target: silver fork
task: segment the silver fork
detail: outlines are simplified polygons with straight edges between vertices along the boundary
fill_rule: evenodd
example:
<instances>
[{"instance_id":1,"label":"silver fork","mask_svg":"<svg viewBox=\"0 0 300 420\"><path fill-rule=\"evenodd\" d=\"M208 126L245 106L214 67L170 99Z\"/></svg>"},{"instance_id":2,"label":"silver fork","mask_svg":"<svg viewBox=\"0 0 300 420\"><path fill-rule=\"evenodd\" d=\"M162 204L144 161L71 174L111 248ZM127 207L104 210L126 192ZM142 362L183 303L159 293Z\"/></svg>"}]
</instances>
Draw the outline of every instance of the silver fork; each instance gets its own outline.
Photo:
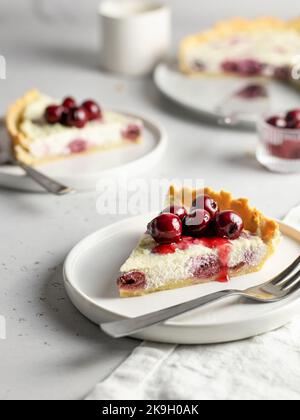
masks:
<instances>
[{"instance_id":1,"label":"silver fork","mask_svg":"<svg viewBox=\"0 0 300 420\"><path fill-rule=\"evenodd\" d=\"M300 269L296 271L300 264L300 255L289 267L270 281L258 286L250 288L244 291L238 290L226 290L218 292L184 303L152 313L135 318L101 324L100 326L103 331L114 338L119 338L131 335L151 326L158 324L169 319L205 305L212 302L232 296L240 296L248 300L263 303L268 303L277 302L289 296L293 293L300 289Z\"/></svg>"}]
</instances>

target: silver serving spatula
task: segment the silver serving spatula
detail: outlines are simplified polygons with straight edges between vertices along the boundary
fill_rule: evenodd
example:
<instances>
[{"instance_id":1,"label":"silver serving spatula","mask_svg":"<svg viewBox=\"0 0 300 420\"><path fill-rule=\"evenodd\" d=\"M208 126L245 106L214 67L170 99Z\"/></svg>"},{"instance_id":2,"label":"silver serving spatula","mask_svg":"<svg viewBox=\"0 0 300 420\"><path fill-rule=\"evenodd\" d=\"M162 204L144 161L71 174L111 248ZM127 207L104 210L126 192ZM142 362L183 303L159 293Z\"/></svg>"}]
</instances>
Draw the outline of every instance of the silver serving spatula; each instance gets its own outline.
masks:
<instances>
[{"instance_id":1,"label":"silver serving spatula","mask_svg":"<svg viewBox=\"0 0 300 420\"><path fill-rule=\"evenodd\" d=\"M270 108L270 99L268 90L265 84L261 83L252 83L246 85L228 97L227 97L217 106L216 111L220 116L218 120L219 124L224 125L233 126L238 123L241 118L246 118L255 121L260 116L269 112Z\"/></svg>"}]
</instances>

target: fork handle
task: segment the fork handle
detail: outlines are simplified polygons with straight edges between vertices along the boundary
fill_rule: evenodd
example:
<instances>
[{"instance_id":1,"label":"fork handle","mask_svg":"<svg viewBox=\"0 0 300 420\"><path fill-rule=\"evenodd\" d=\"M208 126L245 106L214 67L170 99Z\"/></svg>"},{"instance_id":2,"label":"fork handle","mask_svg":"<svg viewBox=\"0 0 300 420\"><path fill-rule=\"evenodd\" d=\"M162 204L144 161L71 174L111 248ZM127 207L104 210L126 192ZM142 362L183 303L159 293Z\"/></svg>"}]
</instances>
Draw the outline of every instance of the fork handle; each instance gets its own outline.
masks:
<instances>
[{"instance_id":1,"label":"fork handle","mask_svg":"<svg viewBox=\"0 0 300 420\"><path fill-rule=\"evenodd\" d=\"M48 192L57 195L64 195L75 192L74 191L74 190L48 177L30 166L18 161L14 162L14 163L22 168L30 178L31 178L36 182Z\"/></svg>"},{"instance_id":2,"label":"fork handle","mask_svg":"<svg viewBox=\"0 0 300 420\"><path fill-rule=\"evenodd\" d=\"M243 292L236 290L225 290L223 291L217 292L191 301L176 305L169 308L165 309L138 317L129 319L101 324L100 326L103 331L114 338L119 338L131 335L151 326L158 324L169 319L205 305L212 302L234 295L242 295Z\"/></svg>"}]
</instances>

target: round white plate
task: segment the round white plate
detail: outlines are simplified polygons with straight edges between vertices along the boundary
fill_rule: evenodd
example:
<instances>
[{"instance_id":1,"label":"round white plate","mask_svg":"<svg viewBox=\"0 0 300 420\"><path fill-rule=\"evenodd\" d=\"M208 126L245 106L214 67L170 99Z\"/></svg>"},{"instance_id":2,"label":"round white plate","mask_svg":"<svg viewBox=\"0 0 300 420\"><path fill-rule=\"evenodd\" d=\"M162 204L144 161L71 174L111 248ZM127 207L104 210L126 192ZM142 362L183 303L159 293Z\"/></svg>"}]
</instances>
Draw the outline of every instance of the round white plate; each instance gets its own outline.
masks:
<instances>
[{"instance_id":1,"label":"round white plate","mask_svg":"<svg viewBox=\"0 0 300 420\"><path fill-rule=\"evenodd\" d=\"M126 174L128 176L137 175L146 171L157 163L160 159L165 151L167 140L167 134L163 127L156 123L140 116L132 114L122 113L130 117L139 119L143 121L145 127L144 142L141 144L97 153L64 160L39 167L38 170L68 186L72 187L77 191L95 189L98 181L102 178L106 178ZM42 192L41 188L29 178L24 173L20 168L10 165L0 165L0 185L8 188L21 190ZM4 154L10 141L5 131L3 124L1 124L0 129L1 149ZM0 163L1 161L1 150L0 152Z\"/></svg>"},{"instance_id":2,"label":"round white plate","mask_svg":"<svg viewBox=\"0 0 300 420\"><path fill-rule=\"evenodd\" d=\"M263 283L280 272L295 259L300 255L300 232L281 223L283 240L276 253L267 263L263 270L257 273L233 279L227 284L213 283L192 286L175 290L161 292L141 297L120 299L116 285L119 268L136 245L140 236L151 216L135 217L107 227L91 235L78 244L67 257L64 268L65 287L70 298L79 311L92 321L99 324L105 320L113 320L125 317L134 317L172 306L226 288L243 289ZM300 313L300 298L298 293L281 302L272 304L263 304L243 303L235 297L196 310L173 319L158 326L152 327L134 336L136 338L162 342L190 344L214 343L238 340L254 336L281 327L290 321L295 315Z\"/></svg>"},{"instance_id":3,"label":"round white plate","mask_svg":"<svg viewBox=\"0 0 300 420\"><path fill-rule=\"evenodd\" d=\"M211 77L207 76L195 77L189 77L185 75L178 70L178 63L171 59L167 61L160 63L155 70L154 77L155 82L159 90L170 99L180 105L194 112L199 113L202 117L210 120L217 124L220 120L220 116L216 110L223 101L248 83L253 83L254 79L227 77ZM296 89L284 84L272 80L267 82L271 101L271 112L280 110L289 109L299 106L299 93ZM255 121L246 115L240 118L236 126L240 128L251 129L255 129Z\"/></svg>"}]
</instances>

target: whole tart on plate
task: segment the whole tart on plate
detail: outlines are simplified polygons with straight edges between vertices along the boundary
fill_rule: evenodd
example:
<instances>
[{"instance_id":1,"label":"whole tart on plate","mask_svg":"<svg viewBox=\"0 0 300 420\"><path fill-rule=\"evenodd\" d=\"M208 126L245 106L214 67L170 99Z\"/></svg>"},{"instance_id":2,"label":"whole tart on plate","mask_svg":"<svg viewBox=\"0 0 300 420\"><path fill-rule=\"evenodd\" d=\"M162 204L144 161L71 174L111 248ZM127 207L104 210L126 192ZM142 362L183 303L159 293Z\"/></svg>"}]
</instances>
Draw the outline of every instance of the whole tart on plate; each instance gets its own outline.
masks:
<instances>
[{"instance_id":1,"label":"whole tart on plate","mask_svg":"<svg viewBox=\"0 0 300 420\"><path fill-rule=\"evenodd\" d=\"M6 124L7 130L12 140L14 154L17 159L29 165L37 165L71 157L107 150L131 144L136 144L142 141L143 131L143 122L120 113L102 110L94 100L88 100L78 105L73 97L68 97L63 100L54 99L36 90L31 90L9 107L6 117Z\"/></svg>"},{"instance_id":2,"label":"whole tart on plate","mask_svg":"<svg viewBox=\"0 0 300 420\"><path fill-rule=\"evenodd\" d=\"M183 39L180 46L179 57L180 70L189 75L198 75L205 74L218 75L222 74L240 76L259 76L276 78L286 80L291 79L291 71L300 52L300 18L287 22L271 17L251 20L237 18L227 21L220 22L211 29L198 34L189 36Z\"/></svg>"},{"instance_id":3,"label":"whole tart on plate","mask_svg":"<svg viewBox=\"0 0 300 420\"><path fill-rule=\"evenodd\" d=\"M118 286L121 297L131 297L213 281L226 282L232 277L240 276L261 270L267 260L274 252L281 238L278 224L275 220L269 219L256 209L251 207L247 199L234 199L230 193L222 191L218 193L209 188L200 191L185 189L176 189L171 187L169 193L168 207L159 215L149 223L146 233L142 235L140 242L120 269L121 273L117 281Z\"/></svg>"}]
</instances>

